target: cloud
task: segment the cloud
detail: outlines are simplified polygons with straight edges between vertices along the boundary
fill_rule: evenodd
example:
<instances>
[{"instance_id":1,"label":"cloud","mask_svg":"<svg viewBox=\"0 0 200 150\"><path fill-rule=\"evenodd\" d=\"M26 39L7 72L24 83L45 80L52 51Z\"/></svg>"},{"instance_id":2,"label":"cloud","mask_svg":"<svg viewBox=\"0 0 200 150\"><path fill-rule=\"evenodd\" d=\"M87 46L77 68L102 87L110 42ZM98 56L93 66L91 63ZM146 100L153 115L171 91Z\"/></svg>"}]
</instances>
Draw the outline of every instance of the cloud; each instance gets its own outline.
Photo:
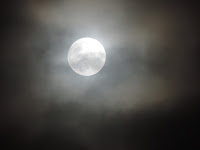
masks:
<instances>
[{"instance_id":1,"label":"cloud","mask_svg":"<svg viewBox=\"0 0 200 150\"><path fill-rule=\"evenodd\" d=\"M49 144L68 148L80 143L75 149L81 148L92 149L134 149L149 149L143 145L162 148L157 141L169 147L170 137L180 137L176 131L174 136L173 129L178 127L185 131L185 125L196 113L199 94L198 81L200 76L198 66L199 29L198 17L195 8L183 3L173 3L161 1L154 3L142 1L94 1L84 0L34 1L30 0L25 2L19 1L14 4L4 8L3 13L5 20L2 26L3 49L0 61L3 65L2 72L2 107L1 112L4 116L1 127L4 137L11 135L13 139L7 143L20 143L20 139L25 144L26 139L35 146ZM105 67L97 74L89 77L80 76L72 71L67 61L68 50L73 42L82 37L91 37L97 39L104 45L107 55ZM73 143L68 147L65 143ZM54 142L55 138L59 139Z\"/></svg>"}]
</instances>

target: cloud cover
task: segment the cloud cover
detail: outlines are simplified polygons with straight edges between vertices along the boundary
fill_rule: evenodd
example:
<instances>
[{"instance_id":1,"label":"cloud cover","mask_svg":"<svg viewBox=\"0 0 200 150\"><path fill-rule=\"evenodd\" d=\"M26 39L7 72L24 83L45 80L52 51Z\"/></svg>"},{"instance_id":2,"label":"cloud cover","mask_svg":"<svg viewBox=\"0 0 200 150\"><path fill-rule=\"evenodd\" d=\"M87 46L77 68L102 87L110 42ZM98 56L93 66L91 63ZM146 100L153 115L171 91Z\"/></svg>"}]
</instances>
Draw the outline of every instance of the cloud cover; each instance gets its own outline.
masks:
<instances>
[{"instance_id":1,"label":"cloud cover","mask_svg":"<svg viewBox=\"0 0 200 150\"><path fill-rule=\"evenodd\" d=\"M155 143L158 139L170 148L170 136L178 137L182 134L174 133L175 126L170 127L170 123L183 124L195 117L197 109L197 101L199 97L199 91L198 84L199 78L198 59L199 37L198 7L191 3L173 3L161 1L157 2L118 0L105 1L75 0L25 1L14 1L12 5L7 2L2 10L4 21L1 27L3 40L1 60L2 68L2 89L1 112L5 115L2 119L1 132L7 144L14 143L19 147L23 145L28 149L40 146L52 149L58 148L85 149L148 149L163 146ZM81 37L89 37L97 39L104 45L107 55L106 63L103 69L96 75L89 77L83 77L74 73L69 66L67 60L67 53L72 43ZM160 130L167 134L163 140L159 138ZM185 130L185 125L180 132Z\"/></svg>"}]
</instances>

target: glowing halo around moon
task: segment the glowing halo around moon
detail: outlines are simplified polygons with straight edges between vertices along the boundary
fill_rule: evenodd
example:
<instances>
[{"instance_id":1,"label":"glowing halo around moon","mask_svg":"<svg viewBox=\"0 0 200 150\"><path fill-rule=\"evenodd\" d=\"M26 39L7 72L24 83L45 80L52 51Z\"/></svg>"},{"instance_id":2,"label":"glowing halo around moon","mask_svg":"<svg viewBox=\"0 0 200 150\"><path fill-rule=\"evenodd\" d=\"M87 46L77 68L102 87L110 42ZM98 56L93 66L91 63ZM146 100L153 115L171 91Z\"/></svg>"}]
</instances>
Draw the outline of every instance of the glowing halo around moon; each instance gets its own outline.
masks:
<instances>
[{"instance_id":1,"label":"glowing halo around moon","mask_svg":"<svg viewBox=\"0 0 200 150\"><path fill-rule=\"evenodd\" d=\"M90 76L95 74L99 72L103 67L105 63L106 59L106 53L104 48L102 44L98 41L92 38L88 38L88 37L86 38L82 38L74 42L71 46L68 53L68 62L73 71L80 75L85 76Z\"/></svg>"}]
</instances>

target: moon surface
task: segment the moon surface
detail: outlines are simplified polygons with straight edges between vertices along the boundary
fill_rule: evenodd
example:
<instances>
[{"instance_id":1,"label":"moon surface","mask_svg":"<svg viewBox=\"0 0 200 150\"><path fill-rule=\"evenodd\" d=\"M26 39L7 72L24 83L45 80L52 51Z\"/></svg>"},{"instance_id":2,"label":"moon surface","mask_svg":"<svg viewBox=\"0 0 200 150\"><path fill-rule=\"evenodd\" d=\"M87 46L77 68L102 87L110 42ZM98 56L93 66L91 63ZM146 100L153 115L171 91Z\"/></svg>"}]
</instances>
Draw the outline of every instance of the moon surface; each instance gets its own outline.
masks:
<instances>
[{"instance_id":1,"label":"moon surface","mask_svg":"<svg viewBox=\"0 0 200 150\"><path fill-rule=\"evenodd\" d=\"M81 38L73 43L69 50L68 55L68 62L73 71L74 71L78 74L84 76L90 76L95 74L99 72L103 67L105 63L106 59L106 53L104 48L102 44L98 41L92 38Z\"/></svg>"}]
</instances>

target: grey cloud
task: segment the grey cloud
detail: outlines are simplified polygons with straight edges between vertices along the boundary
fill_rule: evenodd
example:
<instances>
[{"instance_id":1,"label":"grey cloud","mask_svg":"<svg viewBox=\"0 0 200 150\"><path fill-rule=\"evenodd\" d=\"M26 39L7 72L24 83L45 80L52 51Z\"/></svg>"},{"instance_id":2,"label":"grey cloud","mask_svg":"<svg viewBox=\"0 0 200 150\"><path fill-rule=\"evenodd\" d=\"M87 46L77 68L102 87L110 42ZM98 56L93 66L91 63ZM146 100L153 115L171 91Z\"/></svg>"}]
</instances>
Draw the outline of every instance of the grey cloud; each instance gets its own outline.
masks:
<instances>
[{"instance_id":1,"label":"grey cloud","mask_svg":"<svg viewBox=\"0 0 200 150\"><path fill-rule=\"evenodd\" d=\"M4 22L1 27L3 40L1 60L2 68L2 83L1 114L3 114L1 132L4 138L9 143L17 143L21 145L28 143L28 147L34 148L41 145L45 148L53 149L59 147L67 149L95 149L162 149L165 145L169 150L172 137L174 141L184 138L177 132L186 133L188 122L195 122L198 108L199 90L199 68L198 63L199 33L198 12L195 6L176 2L171 3L162 1L158 2L134 1L96 1L83 0L35 1L17 1L5 8ZM73 42L82 37L91 37L100 41L104 46L107 54L106 63L103 69L96 75L89 77L80 76L72 71L67 61L68 50ZM8 139L11 134L11 140Z\"/></svg>"}]
</instances>

